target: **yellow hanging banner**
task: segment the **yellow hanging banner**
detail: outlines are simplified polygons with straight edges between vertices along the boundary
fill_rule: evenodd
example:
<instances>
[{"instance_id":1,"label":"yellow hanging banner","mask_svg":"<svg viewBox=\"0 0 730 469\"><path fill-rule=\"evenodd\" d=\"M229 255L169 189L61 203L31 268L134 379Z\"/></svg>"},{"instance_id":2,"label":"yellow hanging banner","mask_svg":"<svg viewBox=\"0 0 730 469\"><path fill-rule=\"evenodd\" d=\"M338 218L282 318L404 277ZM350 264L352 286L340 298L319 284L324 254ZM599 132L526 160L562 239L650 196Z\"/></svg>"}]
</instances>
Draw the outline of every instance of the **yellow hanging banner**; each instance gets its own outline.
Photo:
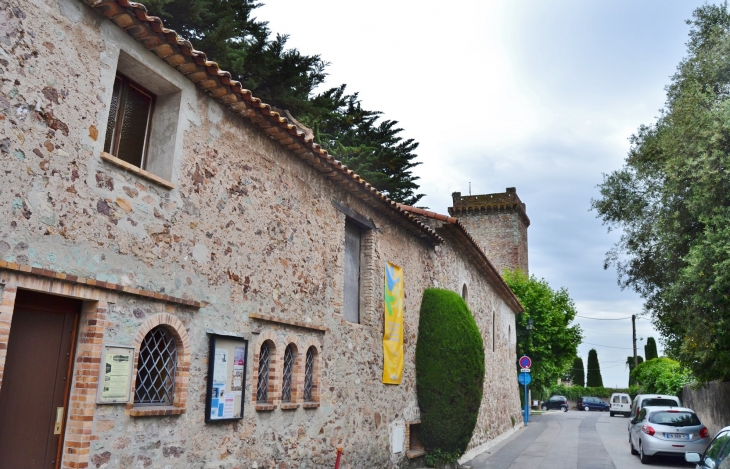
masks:
<instances>
[{"instance_id":1,"label":"yellow hanging banner","mask_svg":"<svg viewBox=\"0 0 730 469\"><path fill-rule=\"evenodd\" d=\"M404 310L404 289L403 268L387 262L385 272L384 301L385 305L383 347L384 358L383 377L383 384L401 384L404 365L403 334Z\"/></svg>"}]
</instances>

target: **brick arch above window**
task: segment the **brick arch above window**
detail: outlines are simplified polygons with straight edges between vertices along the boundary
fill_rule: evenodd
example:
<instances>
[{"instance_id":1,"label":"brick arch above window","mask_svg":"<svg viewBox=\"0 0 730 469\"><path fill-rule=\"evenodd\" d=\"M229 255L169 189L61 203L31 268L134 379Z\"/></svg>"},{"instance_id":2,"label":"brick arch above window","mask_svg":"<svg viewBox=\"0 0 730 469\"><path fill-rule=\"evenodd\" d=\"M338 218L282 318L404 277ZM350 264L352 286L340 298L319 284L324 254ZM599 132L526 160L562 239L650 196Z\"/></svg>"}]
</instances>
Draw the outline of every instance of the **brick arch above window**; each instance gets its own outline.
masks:
<instances>
[{"instance_id":1,"label":"brick arch above window","mask_svg":"<svg viewBox=\"0 0 730 469\"><path fill-rule=\"evenodd\" d=\"M174 391L172 405L139 406L129 402L126 407L130 416L144 416L173 415L181 414L186 411L191 354L189 337L182 322L176 317L167 313L160 313L146 320L138 329L132 344L135 348L135 354L131 395L135 396L140 349L145 338L155 327L162 326L173 336L177 350L176 374L174 380Z\"/></svg>"},{"instance_id":2,"label":"brick arch above window","mask_svg":"<svg viewBox=\"0 0 730 469\"><path fill-rule=\"evenodd\" d=\"M303 348L303 363L304 367L303 372L303 386L302 391L304 408L317 408L320 404L321 372L322 368L321 364L322 346L320 342L315 339L311 338L305 344ZM309 363L310 357L310 351L312 352L311 357L311 364ZM311 378L311 384L307 381Z\"/></svg>"},{"instance_id":3,"label":"brick arch above window","mask_svg":"<svg viewBox=\"0 0 730 469\"><path fill-rule=\"evenodd\" d=\"M275 410L280 399L280 385L282 372L280 365L283 361L283 352L285 348L279 341L277 337L273 331L263 331L259 336L254 345L254 353L252 361L253 372L252 389L252 399L256 410ZM259 382L261 353L263 344L268 344L269 361L268 368L268 379L265 381L268 389L265 402L258 400L259 390Z\"/></svg>"},{"instance_id":4,"label":"brick arch above window","mask_svg":"<svg viewBox=\"0 0 730 469\"><path fill-rule=\"evenodd\" d=\"M281 408L284 410L298 408L302 397L302 390L304 382L304 351L298 337L294 335L289 335L285 341L286 345L282 351L281 359L282 367Z\"/></svg>"}]
</instances>

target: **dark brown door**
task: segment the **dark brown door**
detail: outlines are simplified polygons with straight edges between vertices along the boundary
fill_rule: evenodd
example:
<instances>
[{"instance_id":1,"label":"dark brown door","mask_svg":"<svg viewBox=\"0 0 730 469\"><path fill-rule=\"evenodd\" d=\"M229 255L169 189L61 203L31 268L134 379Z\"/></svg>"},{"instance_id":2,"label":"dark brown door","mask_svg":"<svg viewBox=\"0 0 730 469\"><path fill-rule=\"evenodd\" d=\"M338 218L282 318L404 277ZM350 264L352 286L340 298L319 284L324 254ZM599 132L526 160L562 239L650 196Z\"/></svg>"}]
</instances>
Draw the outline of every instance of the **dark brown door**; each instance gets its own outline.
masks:
<instances>
[{"instance_id":1,"label":"dark brown door","mask_svg":"<svg viewBox=\"0 0 730 469\"><path fill-rule=\"evenodd\" d=\"M12 319L6 360L0 394L0 469L18 469L55 468L64 429L56 426L58 408L63 408L64 421L66 415L70 359L72 351L76 318L81 306L81 301L33 292L18 290Z\"/></svg>"}]
</instances>

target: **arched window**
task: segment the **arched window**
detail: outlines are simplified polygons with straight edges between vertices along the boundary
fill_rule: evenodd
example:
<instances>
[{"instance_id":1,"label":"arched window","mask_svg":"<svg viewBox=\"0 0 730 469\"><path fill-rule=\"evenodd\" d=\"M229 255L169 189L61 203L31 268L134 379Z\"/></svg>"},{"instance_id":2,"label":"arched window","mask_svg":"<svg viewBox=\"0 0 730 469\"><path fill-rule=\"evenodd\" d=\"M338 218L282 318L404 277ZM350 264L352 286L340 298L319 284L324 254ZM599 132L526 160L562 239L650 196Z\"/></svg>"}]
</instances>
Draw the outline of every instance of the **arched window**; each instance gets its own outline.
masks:
<instances>
[{"instance_id":1,"label":"arched window","mask_svg":"<svg viewBox=\"0 0 730 469\"><path fill-rule=\"evenodd\" d=\"M310 346L306 354L304 385L304 390L303 394L305 402L311 402L315 401L314 394L314 383L315 361L315 346Z\"/></svg>"},{"instance_id":2,"label":"arched window","mask_svg":"<svg viewBox=\"0 0 730 469\"><path fill-rule=\"evenodd\" d=\"M177 345L171 332L165 326L156 326L146 334L140 346L135 389L135 404L168 405L173 405L175 379L177 364Z\"/></svg>"},{"instance_id":3,"label":"arched window","mask_svg":"<svg viewBox=\"0 0 730 469\"><path fill-rule=\"evenodd\" d=\"M257 403L267 404L269 400L269 380L271 356L271 351L270 342L268 340L262 344L260 351L258 369L257 394Z\"/></svg>"},{"instance_id":4,"label":"arched window","mask_svg":"<svg viewBox=\"0 0 730 469\"><path fill-rule=\"evenodd\" d=\"M295 357L296 353L294 344L290 344L285 348L282 388L282 403L292 403L293 379L293 371L295 363Z\"/></svg>"},{"instance_id":5,"label":"arched window","mask_svg":"<svg viewBox=\"0 0 730 469\"><path fill-rule=\"evenodd\" d=\"M467 286L468 285L464 284L462 290L462 295L461 295L464 301L468 304L468 291Z\"/></svg>"}]
</instances>

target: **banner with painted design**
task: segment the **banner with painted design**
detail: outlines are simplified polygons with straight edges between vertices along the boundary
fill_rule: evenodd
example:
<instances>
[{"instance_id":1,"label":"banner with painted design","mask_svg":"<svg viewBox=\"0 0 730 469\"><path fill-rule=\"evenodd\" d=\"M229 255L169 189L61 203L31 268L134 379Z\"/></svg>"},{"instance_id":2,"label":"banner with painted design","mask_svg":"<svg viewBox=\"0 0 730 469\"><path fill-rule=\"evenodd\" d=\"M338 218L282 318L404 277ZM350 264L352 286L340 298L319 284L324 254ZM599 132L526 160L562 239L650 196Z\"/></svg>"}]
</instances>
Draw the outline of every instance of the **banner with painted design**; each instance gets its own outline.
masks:
<instances>
[{"instance_id":1,"label":"banner with painted design","mask_svg":"<svg viewBox=\"0 0 730 469\"><path fill-rule=\"evenodd\" d=\"M403 268L387 262L385 270L385 286L384 297L385 303L383 349L384 356L383 383L388 384L401 384L404 365L403 334L404 310L404 289Z\"/></svg>"}]
</instances>

